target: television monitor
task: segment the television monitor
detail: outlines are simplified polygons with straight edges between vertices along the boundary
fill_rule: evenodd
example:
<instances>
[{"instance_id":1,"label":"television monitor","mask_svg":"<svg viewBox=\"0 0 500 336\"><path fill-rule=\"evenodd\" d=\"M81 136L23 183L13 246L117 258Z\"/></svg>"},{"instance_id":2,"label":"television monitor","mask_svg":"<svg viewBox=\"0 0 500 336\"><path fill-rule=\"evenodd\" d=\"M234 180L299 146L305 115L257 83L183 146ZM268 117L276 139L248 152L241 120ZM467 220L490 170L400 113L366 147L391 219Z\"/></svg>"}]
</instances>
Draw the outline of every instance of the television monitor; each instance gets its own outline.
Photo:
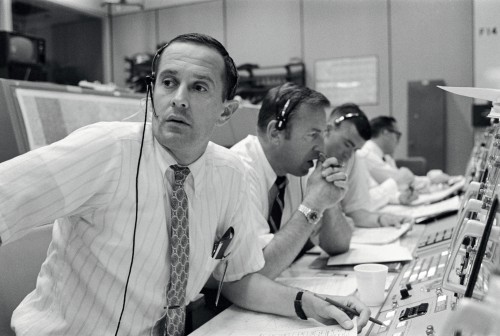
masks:
<instances>
[{"instance_id":1,"label":"television monitor","mask_svg":"<svg viewBox=\"0 0 500 336\"><path fill-rule=\"evenodd\" d=\"M27 35L15 32L0 31L0 66L3 67L10 65L14 63L18 64L33 65L41 65L45 64L46 58L46 51L45 40L41 38Z\"/></svg>"}]
</instances>

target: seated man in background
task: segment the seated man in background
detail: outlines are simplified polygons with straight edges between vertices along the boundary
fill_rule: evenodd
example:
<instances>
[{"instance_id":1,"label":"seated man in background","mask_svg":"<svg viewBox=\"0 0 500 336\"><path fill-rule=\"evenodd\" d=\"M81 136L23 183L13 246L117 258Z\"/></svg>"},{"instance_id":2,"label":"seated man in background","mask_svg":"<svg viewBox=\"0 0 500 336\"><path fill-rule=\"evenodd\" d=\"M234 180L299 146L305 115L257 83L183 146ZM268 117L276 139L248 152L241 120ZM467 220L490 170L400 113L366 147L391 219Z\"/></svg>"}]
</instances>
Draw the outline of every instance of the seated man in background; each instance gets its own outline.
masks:
<instances>
[{"instance_id":1,"label":"seated man in background","mask_svg":"<svg viewBox=\"0 0 500 336\"><path fill-rule=\"evenodd\" d=\"M399 192L404 192L410 188L417 190L419 192L426 192L431 184L436 183L446 183L450 177L439 170L432 170L428 172L427 176L415 176L408 168L404 167L398 168L393 157L396 148L399 142L401 135L396 121L393 117L387 116L379 116L371 120L370 124L372 131L372 139L368 140L359 153L365 158L366 165L372 178L379 184L391 179L397 184ZM403 199L402 205L411 202L411 198Z\"/></svg>"},{"instance_id":2,"label":"seated man in background","mask_svg":"<svg viewBox=\"0 0 500 336\"><path fill-rule=\"evenodd\" d=\"M342 208L344 213L353 220L355 226L364 227L398 226L405 222L410 222L412 218L371 211L369 187L370 189L369 179L364 162L360 160L353 154L369 140L371 136L371 130L369 122L365 114L356 104L351 103L347 103L337 107L333 110L328 118L325 139L325 149L328 157L335 157L343 164L348 177L348 189L346 194L341 203Z\"/></svg>"},{"instance_id":3,"label":"seated man in background","mask_svg":"<svg viewBox=\"0 0 500 336\"><path fill-rule=\"evenodd\" d=\"M272 89L266 94L258 115L257 136L249 135L230 149L240 156L248 168L250 181L249 188L251 201L260 212L253 220L263 250L266 263L260 273L274 279L299 256L300 252L313 246L308 240L313 233L319 233L311 239L331 255L347 251L352 232L338 205L345 193L345 173L334 167L331 179L325 180L322 165L338 163L336 159L317 160L324 149L323 135L326 121L326 110L329 106L329 100L319 92L290 83L286 83ZM316 160L316 168L312 168ZM311 171L310 177L305 176Z\"/></svg>"},{"instance_id":4,"label":"seated man in background","mask_svg":"<svg viewBox=\"0 0 500 336\"><path fill-rule=\"evenodd\" d=\"M376 210L381 208L388 204L400 204L407 205L418 198L418 192L412 188L407 187L400 190L398 185L395 179L390 178L379 184L373 178L370 173L366 164L364 155L360 151L356 151L356 161L363 165L363 169L369 181L370 205L369 210Z\"/></svg>"}]
</instances>

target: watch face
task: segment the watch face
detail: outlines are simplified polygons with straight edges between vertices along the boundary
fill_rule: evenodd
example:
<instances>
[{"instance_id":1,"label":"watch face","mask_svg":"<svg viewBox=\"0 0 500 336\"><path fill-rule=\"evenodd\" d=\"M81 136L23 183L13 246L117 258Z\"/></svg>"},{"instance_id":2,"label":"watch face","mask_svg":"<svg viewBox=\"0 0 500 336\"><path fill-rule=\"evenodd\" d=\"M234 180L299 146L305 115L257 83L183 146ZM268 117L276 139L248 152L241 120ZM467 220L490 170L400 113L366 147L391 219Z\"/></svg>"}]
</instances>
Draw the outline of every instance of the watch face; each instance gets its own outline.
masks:
<instances>
[{"instance_id":1,"label":"watch face","mask_svg":"<svg viewBox=\"0 0 500 336\"><path fill-rule=\"evenodd\" d=\"M319 220L318 219L318 215L317 212L313 211L309 214L309 216L310 220L315 221Z\"/></svg>"}]
</instances>

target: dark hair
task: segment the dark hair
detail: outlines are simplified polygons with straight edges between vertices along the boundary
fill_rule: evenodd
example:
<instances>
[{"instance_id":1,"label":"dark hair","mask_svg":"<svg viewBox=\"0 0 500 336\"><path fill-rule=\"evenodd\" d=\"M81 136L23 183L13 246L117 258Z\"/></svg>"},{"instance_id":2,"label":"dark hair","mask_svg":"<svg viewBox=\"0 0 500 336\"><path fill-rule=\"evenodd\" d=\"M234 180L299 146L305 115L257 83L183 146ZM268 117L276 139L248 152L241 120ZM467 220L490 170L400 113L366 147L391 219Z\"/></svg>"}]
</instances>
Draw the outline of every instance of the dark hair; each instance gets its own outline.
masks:
<instances>
[{"instance_id":1,"label":"dark hair","mask_svg":"<svg viewBox=\"0 0 500 336\"><path fill-rule=\"evenodd\" d=\"M353 103L346 103L339 106L335 107L331 113L329 118L329 122L333 122L337 126L345 121L352 122L355 126L360 136L365 140L369 140L372 136L371 127L367 117L363 111L359 107L359 106Z\"/></svg>"},{"instance_id":2,"label":"dark hair","mask_svg":"<svg viewBox=\"0 0 500 336\"><path fill-rule=\"evenodd\" d=\"M306 104L325 108L330 106L329 100L322 94L309 88L298 85L290 82L287 82L279 86L273 88L268 91L263 100L259 111L257 127L264 133L270 121L275 120L282 120L282 129L285 129L285 135L289 136L291 127L287 127L301 105ZM288 100L289 102L285 112L285 118L279 117L283 110Z\"/></svg>"},{"instance_id":3,"label":"dark hair","mask_svg":"<svg viewBox=\"0 0 500 336\"><path fill-rule=\"evenodd\" d=\"M393 129L393 124L397 122L395 118L390 116L379 116L370 120L370 123L372 131L372 136L375 137L379 136L382 132L383 131L389 129Z\"/></svg>"},{"instance_id":4,"label":"dark hair","mask_svg":"<svg viewBox=\"0 0 500 336\"><path fill-rule=\"evenodd\" d=\"M153 60L152 67L153 75L157 72L161 55L166 48L175 42L190 43L206 46L215 50L223 57L225 68L225 81L223 91L223 100L229 100L234 98L238 82L238 73L234 62L223 45L219 41L212 37L207 35L196 33L189 33L177 36L158 49Z\"/></svg>"}]
</instances>

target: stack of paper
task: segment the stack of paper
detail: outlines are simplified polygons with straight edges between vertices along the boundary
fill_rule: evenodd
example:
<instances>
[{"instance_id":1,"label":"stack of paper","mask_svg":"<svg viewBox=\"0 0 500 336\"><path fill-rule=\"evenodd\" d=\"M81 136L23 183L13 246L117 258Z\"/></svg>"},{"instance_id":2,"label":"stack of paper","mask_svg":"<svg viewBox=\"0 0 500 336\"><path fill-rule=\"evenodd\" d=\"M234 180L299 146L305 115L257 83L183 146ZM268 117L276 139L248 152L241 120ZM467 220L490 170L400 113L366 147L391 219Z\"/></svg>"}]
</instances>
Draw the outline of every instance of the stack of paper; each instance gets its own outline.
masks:
<instances>
[{"instance_id":1,"label":"stack of paper","mask_svg":"<svg viewBox=\"0 0 500 336\"><path fill-rule=\"evenodd\" d=\"M465 178L461 177L463 178L458 179L455 183L439 190L429 193L424 194L420 194L416 200L411 203L412 206L434 203L445 199L449 197L454 194L455 194L463 188L465 184Z\"/></svg>"},{"instance_id":2,"label":"stack of paper","mask_svg":"<svg viewBox=\"0 0 500 336\"><path fill-rule=\"evenodd\" d=\"M400 228L391 227L369 228L356 228L353 232L351 243L360 244L373 244L377 245L384 244L388 244L393 242L410 230L411 226L411 223L403 223Z\"/></svg>"},{"instance_id":3,"label":"stack of paper","mask_svg":"<svg viewBox=\"0 0 500 336\"><path fill-rule=\"evenodd\" d=\"M398 215L408 216L413 218L415 221L415 223L420 223L430 218L434 218L447 213L452 213L457 212L460 206L460 200L458 196L454 196L454 197L446 199L437 203L427 204L416 206L392 205L388 205L382 208L380 211Z\"/></svg>"},{"instance_id":4,"label":"stack of paper","mask_svg":"<svg viewBox=\"0 0 500 336\"><path fill-rule=\"evenodd\" d=\"M380 263L412 260L413 258L410 252L407 248L400 245L399 242L383 245L355 244L351 243L349 250L342 254L330 257L327 262L327 266L348 265L353 265L365 263Z\"/></svg>"},{"instance_id":5,"label":"stack of paper","mask_svg":"<svg viewBox=\"0 0 500 336\"><path fill-rule=\"evenodd\" d=\"M354 275L350 275L346 274L345 276L329 276L307 277L281 277L276 279L276 281L288 286L295 287L311 291L312 292L329 295L347 296L353 294L357 288L357 284Z\"/></svg>"}]
</instances>

